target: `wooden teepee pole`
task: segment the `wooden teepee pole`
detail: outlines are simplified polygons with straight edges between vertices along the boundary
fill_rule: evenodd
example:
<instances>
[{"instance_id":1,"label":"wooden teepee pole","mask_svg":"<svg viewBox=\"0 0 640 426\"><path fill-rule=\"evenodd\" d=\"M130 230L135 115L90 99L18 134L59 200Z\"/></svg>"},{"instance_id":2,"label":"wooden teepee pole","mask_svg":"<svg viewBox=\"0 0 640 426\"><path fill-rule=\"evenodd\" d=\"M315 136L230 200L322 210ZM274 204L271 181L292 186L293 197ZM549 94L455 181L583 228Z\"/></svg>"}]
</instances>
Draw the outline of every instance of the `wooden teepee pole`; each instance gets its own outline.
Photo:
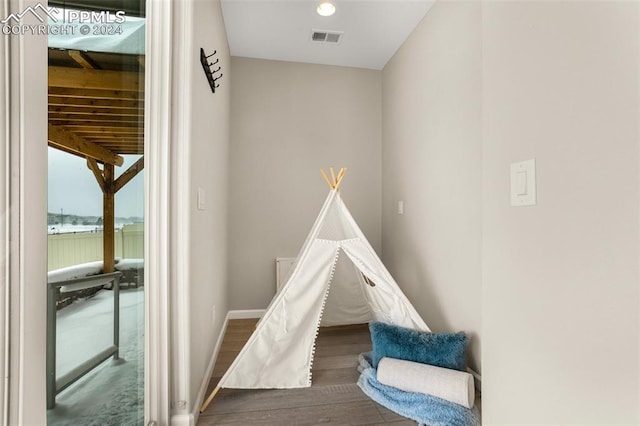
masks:
<instances>
[{"instance_id":1,"label":"wooden teepee pole","mask_svg":"<svg viewBox=\"0 0 640 426\"><path fill-rule=\"evenodd\" d=\"M210 394L206 400L202 405L200 409L201 414L203 412L204 412L213 399L220 389L220 387L218 384Z\"/></svg>"},{"instance_id":2,"label":"wooden teepee pole","mask_svg":"<svg viewBox=\"0 0 640 426\"><path fill-rule=\"evenodd\" d=\"M338 188L341 182L347 169L342 167L336 177L333 167L330 167L331 178L330 180L326 172L321 168L320 171L331 190L339 189Z\"/></svg>"},{"instance_id":3,"label":"wooden teepee pole","mask_svg":"<svg viewBox=\"0 0 640 426\"><path fill-rule=\"evenodd\" d=\"M323 169L320 169L320 171L322 175L329 186L331 190L332 188L333 190L333 186L327 175Z\"/></svg>"},{"instance_id":4,"label":"wooden teepee pole","mask_svg":"<svg viewBox=\"0 0 640 426\"><path fill-rule=\"evenodd\" d=\"M334 188L335 189L337 190L346 172L346 168L341 168L335 183Z\"/></svg>"}]
</instances>

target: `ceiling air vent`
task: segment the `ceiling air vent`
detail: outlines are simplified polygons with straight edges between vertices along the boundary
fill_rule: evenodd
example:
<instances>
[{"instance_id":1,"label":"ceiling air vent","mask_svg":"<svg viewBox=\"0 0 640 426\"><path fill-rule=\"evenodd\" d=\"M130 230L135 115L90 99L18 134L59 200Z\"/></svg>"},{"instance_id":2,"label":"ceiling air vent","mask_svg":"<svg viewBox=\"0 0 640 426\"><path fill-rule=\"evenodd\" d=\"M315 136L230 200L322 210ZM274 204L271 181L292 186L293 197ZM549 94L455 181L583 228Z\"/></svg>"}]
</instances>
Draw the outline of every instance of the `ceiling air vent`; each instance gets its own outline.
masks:
<instances>
[{"instance_id":1,"label":"ceiling air vent","mask_svg":"<svg viewBox=\"0 0 640 426\"><path fill-rule=\"evenodd\" d=\"M311 35L311 42L321 43L334 44L339 44L343 36L343 32L337 31L312 30Z\"/></svg>"}]
</instances>

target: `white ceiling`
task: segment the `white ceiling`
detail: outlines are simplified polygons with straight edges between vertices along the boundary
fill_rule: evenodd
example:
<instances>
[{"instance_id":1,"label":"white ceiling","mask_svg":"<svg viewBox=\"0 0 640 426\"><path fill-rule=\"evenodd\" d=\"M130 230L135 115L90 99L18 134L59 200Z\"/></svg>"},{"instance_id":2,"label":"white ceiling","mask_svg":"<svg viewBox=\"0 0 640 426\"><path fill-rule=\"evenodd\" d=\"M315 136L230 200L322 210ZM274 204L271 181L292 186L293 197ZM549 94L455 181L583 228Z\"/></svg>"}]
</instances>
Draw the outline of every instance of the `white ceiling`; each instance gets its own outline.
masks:
<instances>
[{"instance_id":1,"label":"white ceiling","mask_svg":"<svg viewBox=\"0 0 640 426\"><path fill-rule=\"evenodd\" d=\"M228 40L232 57L234 56L355 67L381 70L428 11L436 0L334 0L336 12L332 17L322 17L316 13L317 0L222 0L222 7ZM339 45L310 42L311 29L345 32Z\"/></svg>"}]
</instances>

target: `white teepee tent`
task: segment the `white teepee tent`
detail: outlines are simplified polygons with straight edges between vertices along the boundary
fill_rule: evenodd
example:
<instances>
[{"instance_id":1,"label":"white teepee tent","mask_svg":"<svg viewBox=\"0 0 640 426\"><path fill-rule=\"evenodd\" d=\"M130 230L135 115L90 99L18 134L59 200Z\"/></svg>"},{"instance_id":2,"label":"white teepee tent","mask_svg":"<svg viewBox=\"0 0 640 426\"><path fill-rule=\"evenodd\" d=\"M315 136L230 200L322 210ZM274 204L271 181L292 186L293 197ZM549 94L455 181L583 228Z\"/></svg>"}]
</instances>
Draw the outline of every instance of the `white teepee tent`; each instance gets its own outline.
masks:
<instances>
[{"instance_id":1,"label":"white teepee tent","mask_svg":"<svg viewBox=\"0 0 640 426\"><path fill-rule=\"evenodd\" d=\"M381 321L424 331L430 330L404 295L371 246L349 212L337 190L346 169L342 169L336 178L332 171L333 182L322 172L331 189L319 215L300 252L281 291L274 297L252 335L202 407L201 412L205 409L220 388L298 388L311 386L311 373L316 335L322 318L324 324L334 325L365 322L370 320ZM338 271L351 273L351 279L339 279L335 276L337 264L343 264ZM330 288L332 308L323 315Z\"/></svg>"}]
</instances>

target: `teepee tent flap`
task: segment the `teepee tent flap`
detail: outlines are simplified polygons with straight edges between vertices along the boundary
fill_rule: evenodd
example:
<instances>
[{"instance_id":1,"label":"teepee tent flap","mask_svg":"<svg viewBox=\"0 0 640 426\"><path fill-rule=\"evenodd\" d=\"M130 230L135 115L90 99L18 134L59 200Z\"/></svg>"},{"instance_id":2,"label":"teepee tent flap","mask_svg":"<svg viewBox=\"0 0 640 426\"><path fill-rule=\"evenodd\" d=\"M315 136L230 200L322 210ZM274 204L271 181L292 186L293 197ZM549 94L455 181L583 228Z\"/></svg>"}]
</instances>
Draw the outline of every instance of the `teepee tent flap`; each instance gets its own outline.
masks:
<instances>
[{"instance_id":1,"label":"teepee tent flap","mask_svg":"<svg viewBox=\"0 0 640 426\"><path fill-rule=\"evenodd\" d=\"M295 388L310 386L310 371L317 328L338 249L336 245L315 242L309 246L304 259L299 263L299 267L292 275L290 280L272 302L247 343L220 382L220 387L243 388ZM289 285L296 282L304 282L308 285Z\"/></svg>"}]
</instances>

